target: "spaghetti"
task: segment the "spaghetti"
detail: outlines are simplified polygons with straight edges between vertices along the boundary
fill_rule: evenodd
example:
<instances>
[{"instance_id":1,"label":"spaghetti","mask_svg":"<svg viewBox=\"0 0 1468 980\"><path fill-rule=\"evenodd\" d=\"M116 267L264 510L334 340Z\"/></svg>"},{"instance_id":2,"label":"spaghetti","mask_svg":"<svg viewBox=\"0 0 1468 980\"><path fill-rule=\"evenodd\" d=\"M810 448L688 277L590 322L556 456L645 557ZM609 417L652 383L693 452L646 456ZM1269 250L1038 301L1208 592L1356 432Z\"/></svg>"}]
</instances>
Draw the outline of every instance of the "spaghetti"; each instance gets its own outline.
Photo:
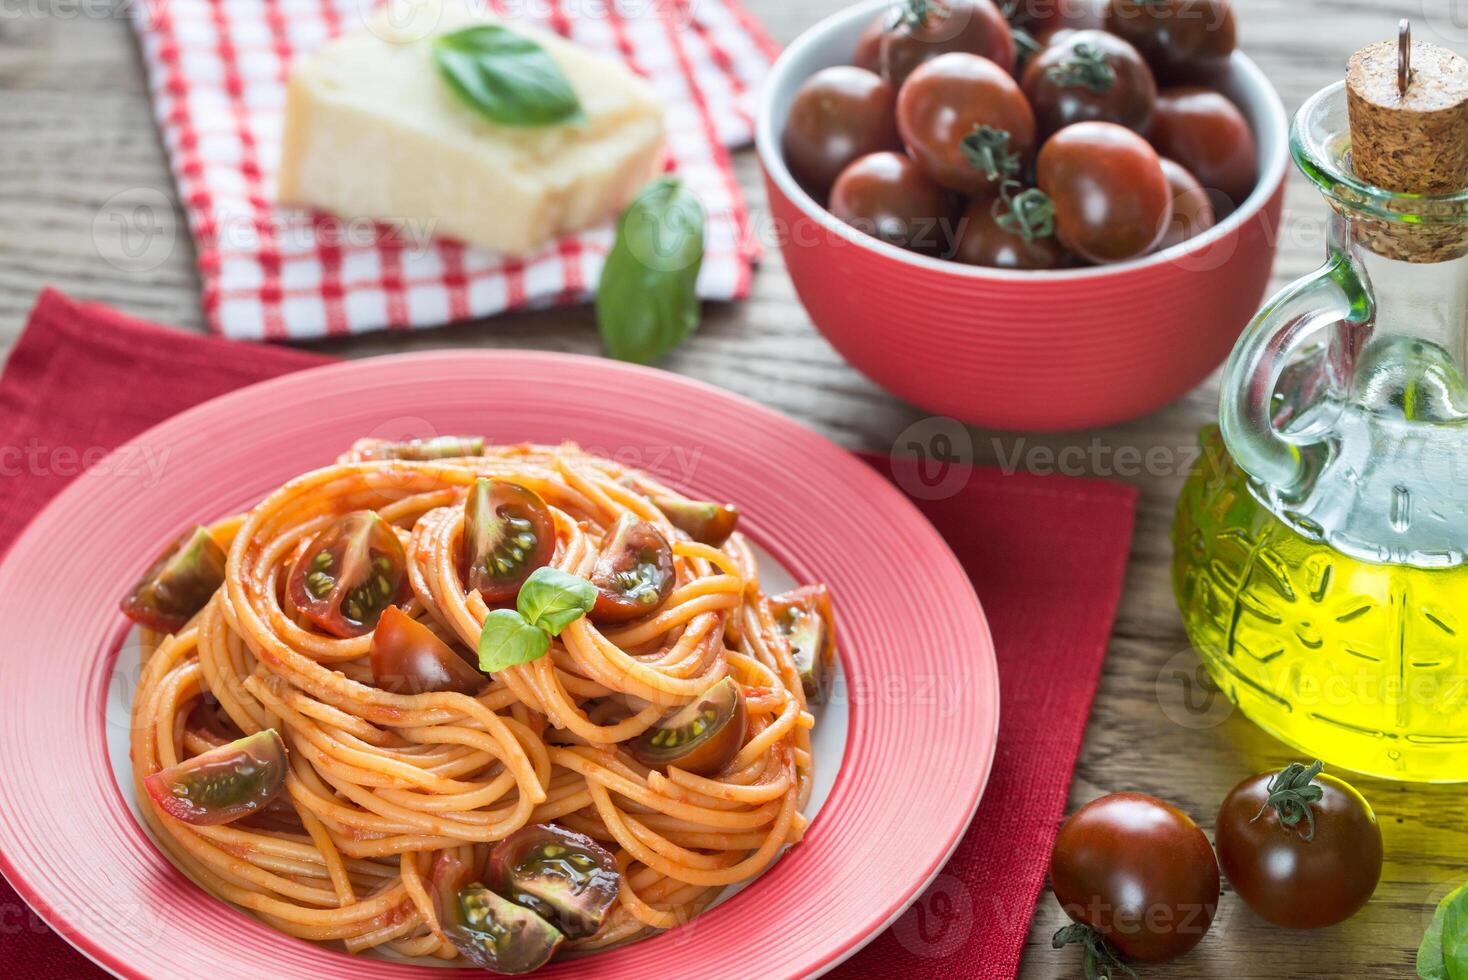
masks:
<instances>
[{"instance_id":1,"label":"spaghetti","mask_svg":"<svg viewBox=\"0 0 1468 980\"><path fill-rule=\"evenodd\" d=\"M591 838L612 856L619 882L613 902L588 936L568 932L564 949L596 951L681 924L703 910L727 887L758 874L803 834L812 782L812 713L833 654L828 610L762 592L751 546L736 532L718 546L692 539L677 507L690 503L648 476L567 445L490 447L469 440L444 458L361 442L336 464L293 479L243 515L218 522L195 545L227 554L220 583L173 632L144 628L146 656L134 699L131 753L142 816L173 860L204 888L295 937L446 960L467 955L434 900L435 876L444 862L482 870L496 843L530 825L550 825ZM374 634L336 635L319 627L287 587L294 570L346 569L345 551L313 563L313 550L344 517L370 511L391 531L406 560L396 606L470 663L495 604L466 584L467 502L485 481L521 489L543 502L554 527L550 567L585 581L605 580L614 528L650 526L667 545L673 573L665 600L637 618L609 620L592 612L564 625L543 656L481 676L479 691L394 688L374 673ZM284 791L240 820L190 823L145 784L219 747L273 728L284 742ZM676 763L649 766L639 746L676 752L679 735L666 725L729 677L738 692L745 724L726 764L702 775ZM178 596L177 582L159 585L157 565L140 592ZM817 639L799 628L814 624L826 631Z\"/></svg>"}]
</instances>

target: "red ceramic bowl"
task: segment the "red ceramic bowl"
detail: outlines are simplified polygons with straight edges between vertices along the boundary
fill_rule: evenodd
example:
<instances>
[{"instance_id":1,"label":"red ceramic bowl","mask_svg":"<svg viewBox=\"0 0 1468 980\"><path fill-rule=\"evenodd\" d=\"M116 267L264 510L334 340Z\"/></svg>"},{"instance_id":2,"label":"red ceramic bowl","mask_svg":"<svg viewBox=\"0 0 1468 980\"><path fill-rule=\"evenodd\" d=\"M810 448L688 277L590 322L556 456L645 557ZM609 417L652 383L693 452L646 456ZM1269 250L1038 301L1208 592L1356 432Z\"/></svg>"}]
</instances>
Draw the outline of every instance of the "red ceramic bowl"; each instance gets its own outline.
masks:
<instances>
[{"instance_id":1,"label":"red ceramic bowl","mask_svg":"<svg viewBox=\"0 0 1468 980\"><path fill-rule=\"evenodd\" d=\"M1053 272L1016 272L968 266L923 256L884 244L838 221L798 185L784 162L779 142L791 101L802 82L824 67L848 63L860 32L891 0L872 0L840 12L813 27L789 46L772 71L763 95L756 136L774 225L798 295L815 324L848 361L888 391L928 411L1000 429L1050 431L1099 426L1134 418L1173 402L1221 364L1264 298L1276 251L1287 159L1287 117L1277 93L1250 59L1237 53L1220 85L1249 118L1259 145L1261 180L1249 198L1233 214L1205 234L1166 251L1118 265Z\"/></svg>"}]
</instances>

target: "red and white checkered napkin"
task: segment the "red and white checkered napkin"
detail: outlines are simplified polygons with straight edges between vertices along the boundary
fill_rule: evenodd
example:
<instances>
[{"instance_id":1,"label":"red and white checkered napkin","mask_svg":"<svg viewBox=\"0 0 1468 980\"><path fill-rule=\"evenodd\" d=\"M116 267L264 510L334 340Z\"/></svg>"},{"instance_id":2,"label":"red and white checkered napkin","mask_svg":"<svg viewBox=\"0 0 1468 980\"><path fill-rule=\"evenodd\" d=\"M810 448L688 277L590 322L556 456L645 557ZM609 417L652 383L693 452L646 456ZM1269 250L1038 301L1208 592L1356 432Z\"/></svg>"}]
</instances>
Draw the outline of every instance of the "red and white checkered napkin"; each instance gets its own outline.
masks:
<instances>
[{"instance_id":1,"label":"red and white checkered napkin","mask_svg":"<svg viewBox=\"0 0 1468 980\"><path fill-rule=\"evenodd\" d=\"M132 6L163 136L196 243L207 319L216 332L242 339L290 340L353 334L384 328L428 327L520 308L582 301L592 294L614 234L610 226L565 238L520 261L445 240L419 240L410 229L371 227L273 204L286 86L292 63L336 36L358 29L378 0L150 0ZM654 85L665 101L670 166L701 199L708 213L707 248L698 291L707 300L743 298L759 250L727 151L753 139L753 94L778 49L738 0L480 0L489 11L543 25L589 48L620 57Z\"/></svg>"}]
</instances>

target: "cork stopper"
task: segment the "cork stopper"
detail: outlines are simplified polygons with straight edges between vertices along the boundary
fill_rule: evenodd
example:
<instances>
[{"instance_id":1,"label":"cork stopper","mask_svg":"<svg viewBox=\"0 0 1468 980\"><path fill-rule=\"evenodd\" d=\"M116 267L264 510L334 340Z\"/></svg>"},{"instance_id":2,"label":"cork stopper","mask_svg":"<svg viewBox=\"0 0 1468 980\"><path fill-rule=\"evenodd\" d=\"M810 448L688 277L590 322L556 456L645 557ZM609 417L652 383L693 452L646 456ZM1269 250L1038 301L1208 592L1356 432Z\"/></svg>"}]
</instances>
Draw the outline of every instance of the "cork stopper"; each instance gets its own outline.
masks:
<instances>
[{"instance_id":1,"label":"cork stopper","mask_svg":"<svg viewBox=\"0 0 1468 980\"><path fill-rule=\"evenodd\" d=\"M1403 20L1398 40L1373 44L1356 53L1350 60L1347 82L1352 162L1357 177L1373 185L1394 192L1434 196L1458 193L1468 187L1468 60L1440 46L1410 39L1410 22ZM1397 225L1391 222L1363 222L1363 231L1373 236L1367 244L1380 253L1406 261L1441 262L1468 252L1465 229L1452 225Z\"/></svg>"}]
</instances>

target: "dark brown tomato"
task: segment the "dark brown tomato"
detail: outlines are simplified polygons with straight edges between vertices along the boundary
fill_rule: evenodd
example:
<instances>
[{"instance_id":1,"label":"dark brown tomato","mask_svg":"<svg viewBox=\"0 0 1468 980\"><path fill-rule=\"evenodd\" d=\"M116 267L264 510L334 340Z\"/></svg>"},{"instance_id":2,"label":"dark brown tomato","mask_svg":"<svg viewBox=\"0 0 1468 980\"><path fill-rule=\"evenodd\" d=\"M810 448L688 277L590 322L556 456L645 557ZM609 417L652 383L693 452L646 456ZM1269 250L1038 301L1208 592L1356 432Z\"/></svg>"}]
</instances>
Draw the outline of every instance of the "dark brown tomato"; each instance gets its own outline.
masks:
<instances>
[{"instance_id":1,"label":"dark brown tomato","mask_svg":"<svg viewBox=\"0 0 1468 980\"><path fill-rule=\"evenodd\" d=\"M1053 136L1040 151L1036 181L1054 204L1056 236L1067 249L1090 261L1103 264L1124 261L1150 252L1166 231L1171 219L1172 194L1156 151L1138 134L1110 122L1086 122L1067 127Z\"/></svg>"},{"instance_id":2,"label":"dark brown tomato","mask_svg":"<svg viewBox=\"0 0 1468 980\"><path fill-rule=\"evenodd\" d=\"M1218 863L1205 835L1189 817L1171 805L1143 794L1119 793L1093 801L1072 815L1059 830L1049 870L1055 895L1069 917L1098 931L1119 953L1136 960L1159 962L1177 958L1192 949L1209 930L1221 895Z\"/></svg>"},{"instance_id":3,"label":"dark brown tomato","mask_svg":"<svg viewBox=\"0 0 1468 980\"><path fill-rule=\"evenodd\" d=\"M816 584L801 587L768 599L771 614L780 632L786 637L796 672L809 705L819 706L824 704L832 692L837 656L835 625L829 593L824 585Z\"/></svg>"},{"instance_id":4,"label":"dark brown tomato","mask_svg":"<svg viewBox=\"0 0 1468 980\"><path fill-rule=\"evenodd\" d=\"M1236 46L1236 23L1230 0L1108 0L1104 28L1136 46L1161 80L1172 83L1206 77L1226 64Z\"/></svg>"},{"instance_id":5,"label":"dark brown tomato","mask_svg":"<svg viewBox=\"0 0 1468 980\"><path fill-rule=\"evenodd\" d=\"M953 209L948 193L936 184L904 153L883 152L861 157L843 172L831 190L829 210L838 219L874 237L896 246L931 254L944 248Z\"/></svg>"},{"instance_id":6,"label":"dark brown tomato","mask_svg":"<svg viewBox=\"0 0 1468 980\"><path fill-rule=\"evenodd\" d=\"M687 534L693 540L716 548L722 546L734 532L739 518L739 511L736 505L694 500L678 497L659 495L651 498L651 502L658 508L673 526Z\"/></svg>"},{"instance_id":7,"label":"dark brown tomato","mask_svg":"<svg viewBox=\"0 0 1468 980\"><path fill-rule=\"evenodd\" d=\"M1088 30L1101 29L1104 23L1109 0L1011 0L1012 18L1015 25L1025 30L1044 44L1057 30Z\"/></svg>"},{"instance_id":8,"label":"dark brown tomato","mask_svg":"<svg viewBox=\"0 0 1468 980\"><path fill-rule=\"evenodd\" d=\"M1033 108L1040 134L1045 137L1075 122L1096 120L1116 123L1143 133L1151 119L1158 93L1151 71L1136 50L1125 41L1101 31L1074 31L1044 50L1031 61L1023 74L1022 87Z\"/></svg>"},{"instance_id":9,"label":"dark brown tomato","mask_svg":"<svg viewBox=\"0 0 1468 980\"><path fill-rule=\"evenodd\" d=\"M156 560L121 603L121 611L134 622L160 632L176 632L206 605L224 582L227 556L207 528L200 526L182 536Z\"/></svg>"},{"instance_id":10,"label":"dark brown tomato","mask_svg":"<svg viewBox=\"0 0 1468 980\"><path fill-rule=\"evenodd\" d=\"M1313 782L1321 792L1320 800L1310 803L1314 829L1295 803L1284 801L1278 809L1272 802L1271 782L1283 774L1267 773L1246 779L1231 791L1221 806L1215 833L1219 862L1237 894L1263 919L1286 928L1311 929L1330 926L1348 919L1366 905L1376 889L1382 871L1383 843L1380 827L1369 803L1350 785L1330 775L1314 775Z\"/></svg>"},{"instance_id":11,"label":"dark brown tomato","mask_svg":"<svg viewBox=\"0 0 1468 980\"><path fill-rule=\"evenodd\" d=\"M478 870L462 861L457 850L440 852L430 872L427 890L443 933L467 961L492 973L513 975L531 972L548 963L566 937L559 929L533 911L495 893L478 881Z\"/></svg>"},{"instance_id":12,"label":"dark brown tomato","mask_svg":"<svg viewBox=\"0 0 1468 980\"><path fill-rule=\"evenodd\" d=\"M860 68L880 74L882 70L881 63L881 51L883 39L894 16L891 11L884 10L871 20L858 39L853 56L852 64Z\"/></svg>"},{"instance_id":13,"label":"dark brown tomato","mask_svg":"<svg viewBox=\"0 0 1468 980\"><path fill-rule=\"evenodd\" d=\"M281 793L286 776L286 751L283 741L274 729L268 729L210 750L145 777L144 785L149 795L162 810L173 818L194 825L215 825L231 822L264 809Z\"/></svg>"},{"instance_id":14,"label":"dark brown tomato","mask_svg":"<svg viewBox=\"0 0 1468 980\"><path fill-rule=\"evenodd\" d=\"M375 685L380 689L399 694L418 694L431 692L452 691L465 694L476 694L487 685L488 679L459 655L427 626L409 616L396 606L390 606L380 617L374 631L370 649L370 659Z\"/></svg>"},{"instance_id":15,"label":"dark brown tomato","mask_svg":"<svg viewBox=\"0 0 1468 980\"><path fill-rule=\"evenodd\" d=\"M1199 87L1181 87L1161 90L1148 135L1160 154L1178 162L1194 175L1205 189L1220 191L1237 205L1250 195L1258 180L1258 153L1252 130L1242 113L1227 97L1213 90Z\"/></svg>"},{"instance_id":16,"label":"dark brown tomato","mask_svg":"<svg viewBox=\"0 0 1468 980\"><path fill-rule=\"evenodd\" d=\"M1156 248L1160 250L1172 247L1190 239L1213 227L1216 222L1216 214L1211 197L1193 175L1177 162L1164 157L1161 162L1173 196L1173 214L1166 233Z\"/></svg>"},{"instance_id":17,"label":"dark brown tomato","mask_svg":"<svg viewBox=\"0 0 1468 980\"><path fill-rule=\"evenodd\" d=\"M999 8L990 0L902 0L893 26L884 34L881 44L882 73L899 90L918 67L937 57L950 53L965 53L985 58L1008 72L1014 67L1016 51L1010 26Z\"/></svg>"},{"instance_id":18,"label":"dark brown tomato","mask_svg":"<svg viewBox=\"0 0 1468 980\"><path fill-rule=\"evenodd\" d=\"M318 628L334 636L346 638L363 635L374 628L382 612L392 604L406 581L406 556L395 529L372 510L350 512L320 533L300 555L287 582L288 602Z\"/></svg>"},{"instance_id":19,"label":"dark brown tomato","mask_svg":"<svg viewBox=\"0 0 1468 980\"><path fill-rule=\"evenodd\" d=\"M998 217L1007 207L997 198L982 196L974 199L961 219L959 239L953 257L957 261L976 266L1020 270L1045 270L1061 268L1065 265L1066 254L1053 235L1035 236L1028 239L1018 231L1000 225Z\"/></svg>"},{"instance_id":20,"label":"dark brown tomato","mask_svg":"<svg viewBox=\"0 0 1468 980\"><path fill-rule=\"evenodd\" d=\"M1013 168L1024 169L1033 154L1036 134L1035 116L1014 77L987 59L969 54L955 53L937 57L917 69L899 93L897 115L899 131L909 154L935 183L968 196L996 192L1005 177L1013 173L976 158L970 140L982 131L1007 135L1007 144L994 155L1011 157Z\"/></svg>"},{"instance_id":21,"label":"dark brown tomato","mask_svg":"<svg viewBox=\"0 0 1468 980\"><path fill-rule=\"evenodd\" d=\"M870 153L901 148L895 120L895 93L891 85L877 74L850 65L823 69L804 83L792 103L782 142L785 158L796 178L816 195L824 195L843 170L853 161Z\"/></svg>"},{"instance_id":22,"label":"dark brown tomato","mask_svg":"<svg viewBox=\"0 0 1468 980\"><path fill-rule=\"evenodd\" d=\"M621 880L614 857L590 837L554 825L540 824L526 826L498 842L490 852L488 878L495 891L552 923L571 940L596 934L619 893Z\"/></svg>"},{"instance_id":23,"label":"dark brown tomato","mask_svg":"<svg viewBox=\"0 0 1468 980\"><path fill-rule=\"evenodd\" d=\"M691 703L666 715L629 745L629 749L637 760L650 768L662 770L673 766L698 775L711 776L724 769L743 746L748 724L747 711L742 690L734 679L726 677L713 685Z\"/></svg>"},{"instance_id":24,"label":"dark brown tomato","mask_svg":"<svg viewBox=\"0 0 1468 980\"><path fill-rule=\"evenodd\" d=\"M479 478L466 498L462 540L462 574L469 589L478 591L488 605L515 599L521 585L533 571L550 563L554 555L555 543L554 522L548 507L538 494L526 487L503 480Z\"/></svg>"},{"instance_id":25,"label":"dark brown tomato","mask_svg":"<svg viewBox=\"0 0 1468 980\"><path fill-rule=\"evenodd\" d=\"M654 525L625 512L608 532L590 578L599 591L590 615L593 621L613 623L628 621L654 613L664 605L675 587L675 575L671 547L661 531Z\"/></svg>"}]
</instances>

